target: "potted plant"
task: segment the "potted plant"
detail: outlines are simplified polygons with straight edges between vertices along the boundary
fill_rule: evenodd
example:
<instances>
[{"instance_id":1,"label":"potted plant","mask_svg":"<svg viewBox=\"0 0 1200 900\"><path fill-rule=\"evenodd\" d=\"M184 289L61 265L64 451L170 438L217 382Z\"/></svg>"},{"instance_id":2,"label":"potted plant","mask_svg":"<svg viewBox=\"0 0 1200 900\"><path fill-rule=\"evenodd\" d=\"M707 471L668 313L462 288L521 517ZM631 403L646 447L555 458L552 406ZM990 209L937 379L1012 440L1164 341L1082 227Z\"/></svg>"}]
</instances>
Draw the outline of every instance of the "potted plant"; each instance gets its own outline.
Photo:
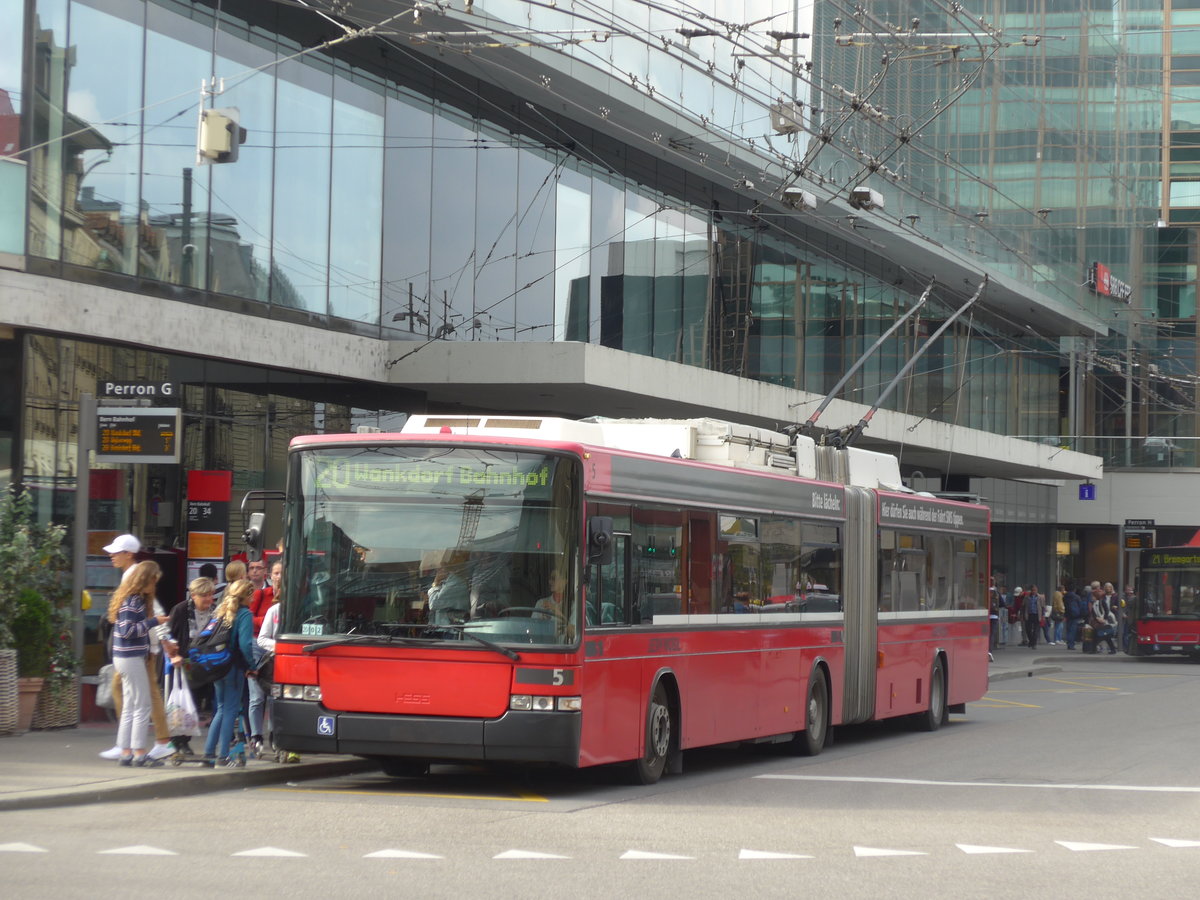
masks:
<instances>
[{"instance_id":1,"label":"potted plant","mask_svg":"<svg viewBox=\"0 0 1200 900\"><path fill-rule=\"evenodd\" d=\"M18 730L23 732L30 729L35 708L49 669L53 628L52 619L53 606L32 587L18 589L15 605L15 611L10 626L17 652L17 662L19 705Z\"/></svg>"},{"instance_id":2,"label":"potted plant","mask_svg":"<svg viewBox=\"0 0 1200 900\"><path fill-rule=\"evenodd\" d=\"M79 676L82 660L75 652L73 630L74 616L67 602L61 602L53 608L49 661L44 683L32 721L32 728L36 730L77 726L79 722Z\"/></svg>"},{"instance_id":3,"label":"potted plant","mask_svg":"<svg viewBox=\"0 0 1200 900\"><path fill-rule=\"evenodd\" d=\"M20 708L18 684L8 682L28 678L43 678L51 671L51 658L62 654L53 641L61 622L70 633L73 613L70 609L70 564L64 544L65 527L57 525L43 525L38 522L31 495L11 486L0 494L0 658L0 731L21 728L21 722L9 722L8 706ZM28 708L31 717L42 682L26 682L33 693Z\"/></svg>"}]
</instances>

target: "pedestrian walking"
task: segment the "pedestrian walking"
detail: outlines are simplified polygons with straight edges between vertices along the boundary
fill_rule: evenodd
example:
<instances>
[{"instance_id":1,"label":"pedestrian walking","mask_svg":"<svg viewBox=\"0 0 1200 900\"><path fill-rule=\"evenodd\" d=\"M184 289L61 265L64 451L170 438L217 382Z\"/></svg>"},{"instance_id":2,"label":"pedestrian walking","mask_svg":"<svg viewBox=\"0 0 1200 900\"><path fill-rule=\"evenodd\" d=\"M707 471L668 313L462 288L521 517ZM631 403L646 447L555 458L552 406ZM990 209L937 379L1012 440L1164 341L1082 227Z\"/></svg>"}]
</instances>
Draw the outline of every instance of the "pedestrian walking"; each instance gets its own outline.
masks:
<instances>
[{"instance_id":1,"label":"pedestrian walking","mask_svg":"<svg viewBox=\"0 0 1200 900\"><path fill-rule=\"evenodd\" d=\"M1036 649L1038 638L1044 619L1043 601L1036 585L1031 585L1028 591L1023 595L1026 639L1030 649Z\"/></svg>"}]
</instances>

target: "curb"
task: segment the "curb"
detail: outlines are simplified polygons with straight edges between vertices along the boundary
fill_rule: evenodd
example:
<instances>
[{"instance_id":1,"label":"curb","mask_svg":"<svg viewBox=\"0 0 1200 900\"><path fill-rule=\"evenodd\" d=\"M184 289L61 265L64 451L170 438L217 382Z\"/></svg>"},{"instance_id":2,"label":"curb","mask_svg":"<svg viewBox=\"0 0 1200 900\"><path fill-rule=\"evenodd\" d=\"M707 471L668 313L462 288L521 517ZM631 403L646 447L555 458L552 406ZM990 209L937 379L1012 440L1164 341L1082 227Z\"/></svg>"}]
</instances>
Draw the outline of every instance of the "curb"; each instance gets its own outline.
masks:
<instances>
[{"instance_id":1,"label":"curb","mask_svg":"<svg viewBox=\"0 0 1200 900\"><path fill-rule=\"evenodd\" d=\"M144 776L122 782L39 790L0 796L0 811L42 809L110 802L123 802L163 798L170 798L241 789L285 782L306 780L378 770L378 763L364 759L353 758L290 765L282 764L267 767L197 773L186 777L164 778L162 773L149 773Z\"/></svg>"},{"instance_id":2,"label":"curb","mask_svg":"<svg viewBox=\"0 0 1200 900\"><path fill-rule=\"evenodd\" d=\"M1062 672L1063 668L1059 665L1038 665L1036 660L1032 665L1018 669L990 674L988 679L989 684L997 681Z\"/></svg>"}]
</instances>

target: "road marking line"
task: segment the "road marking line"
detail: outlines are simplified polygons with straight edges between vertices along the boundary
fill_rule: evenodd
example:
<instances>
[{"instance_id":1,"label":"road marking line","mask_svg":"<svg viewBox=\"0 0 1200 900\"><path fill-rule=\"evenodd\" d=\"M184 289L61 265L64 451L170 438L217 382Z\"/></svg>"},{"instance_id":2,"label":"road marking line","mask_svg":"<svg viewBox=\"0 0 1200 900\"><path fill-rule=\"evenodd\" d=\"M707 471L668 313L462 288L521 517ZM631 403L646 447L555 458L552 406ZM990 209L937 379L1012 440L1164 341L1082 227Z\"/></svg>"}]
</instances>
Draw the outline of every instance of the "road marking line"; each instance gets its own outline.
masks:
<instances>
[{"instance_id":1,"label":"road marking line","mask_svg":"<svg viewBox=\"0 0 1200 900\"><path fill-rule=\"evenodd\" d=\"M739 854L739 859L746 860L752 859L759 860L805 859L814 859L815 857L807 855L790 854L756 850L742 849Z\"/></svg>"},{"instance_id":2,"label":"road marking line","mask_svg":"<svg viewBox=\"0 0 1200 900\"><path fill-rule=\"evenodd\" d=\"M884 857L929 855L927 852L900 850L854 846L853 849L856 857Z\"/></svg>"},{"instance_id":3,"label":"road marking line","mask_svg":"<svg viewBox=\"0 0 1200 900\"><path fill-rule=\"evenodd\" d=\"M1000 854L1023 853L1029 853L1033 851L1023 849L1000 847L960 844L954 845L967 854Z\"/></svg>"},{"instance_id":4,"label":"road marking line","mask_svg":"<svg viewBox=\"0 0 1200 900\"><path fill-rule=\"evenodd\" d=\"M693 857L651 852L634 850L628 850L619 858L623 860L693 860Z\"/></svg>"},{"instance_id":5,"label":"road marking line","mask_svg":"<svg viewBox=\"0 0 1200 900\"><path fill-rule=\"evenodd\" d=\"M365 854L363 858L411 859L444 859L444 857L434 854L394 849L386 849Z\"/></svg>"},{"instance_id":6,"label":"road marking line","mask_svg":"<svg viewBox=\"0 0 1200 900\"><path fill-rule=\"evenodd\" d=\"M145 845L134 845L130 846L99 851L98 854L125 855L166 856L174 856L179 854L172 851Z\"/></svg>"},{"instance_id":7,"label":"road marking line","mask_svg":"<svg viewBox=\"0 0 1200 900\"><path fill-rule=\"evenodd\" d=\"M1163 838L1151 838L1150 840L1172 848L1189 848L1200 847L1200 841Z\"/></svg>"},{"instance_id":8,"label":"road marking line","mask_svg":"<svg viewBox=\"0 0 1200 900\"><path fill-rule=\"evenodd\" d=\"M29 844L20 842L0 844L0 852L42 853L48 852L46 849Z\"/></svg>"},{"instance_id":9,"label":"road marking line","mask_svg":"<svg viewBox=\"0 0 1200 900\"><path fill-rule=\"evenodd\" d=\"M1119 688L1102 685L1098 685L1064 679L1053 678L1042 676L1039 679L1051 683L1064 684L1096 691L1117 691Z\"/></svg>"},{"instance_id":10,"label":"road marking line","mask_svg":"<svg viewBox=\"0 0 1200 900\"><path fill-rule=\"evenodd\" d=\"M1169 786L1133 785L1022 783L1018 782L963 782L932 780L849 776L826 776L783 774L763 774L751 777L759 779L786 780L925 786L939 786L981 788L1025 788L1053 790L1108 791L1195 794L1200 793L1200 786Z\"/></svg>"},{"instance_id":11,"label":"road marking line","mask_svg":"<svg viewBox=\"0 0 1200 900\"><path fill-rule=\"evenodd\" d=\"M559 860L570 859L570 857L533 851L519 850L507 850L491 858L498 860L505 859L544 859L542 860L554 859Z\"/></svg>"},{"instance_id":12,"label":"road marking line","mask_svg":"<svg viewBox=\"0 0 1200 900\"><path fill-rule=\"evenodd\" d=\"M1006 700L988 695L983 698L984 701L990 701L997 705L993 707L982 707L978 704L972 704L973 707L980 708L1010 708L1014 707L1034 709L1041 709L1041 705L1027 703L1011 700Z\"/></svg>"},{"instance_id":13,"label":"road marking line","mask_svg":"<svg viewBox=\"0 0 1200 900\"><path fill-rule=\"evenodd\" d=\"M306 854L273 847L262 847L255 849L237 852L231 855L237 857L306 857Z\"/></svg>"},{"instance_id":14,"label":"road marking line","mask_svg":"<svg viewBox=\"0 0 1200 900\"><path fill-rule=\"evenodd\" d=\"M1076 852L1112 851L1117 850L1131 850L1138 849L1137 847L1128 845L1116 845L1095 843L1060 841L1055 841L1055 843L1069 850Z\"/></svg>"}]
</instances>

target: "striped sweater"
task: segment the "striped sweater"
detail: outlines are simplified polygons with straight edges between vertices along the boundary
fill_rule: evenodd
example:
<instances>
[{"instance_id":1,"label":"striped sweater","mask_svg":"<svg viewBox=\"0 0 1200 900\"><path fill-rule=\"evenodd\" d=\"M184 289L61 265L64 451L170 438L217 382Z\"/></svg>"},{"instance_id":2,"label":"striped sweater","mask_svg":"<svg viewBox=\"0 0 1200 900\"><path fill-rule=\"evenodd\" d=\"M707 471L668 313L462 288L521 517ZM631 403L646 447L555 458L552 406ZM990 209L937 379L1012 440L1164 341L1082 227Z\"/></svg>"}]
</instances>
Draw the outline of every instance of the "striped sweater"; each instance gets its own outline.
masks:
<instances>
[{"instance_id":1,"label":"striped sweater","mask_svg":"<svg viewBox=\"0 0 1200 900\"><path fill-rule=\"evenodd\" d=\"M119 608L112 635L112 657L145 657L149 651L150 640L149 635L150 629L157 623L148 618L145 602L140 595L133 594L126 597Z\"/></svg>"}]
</instances>

